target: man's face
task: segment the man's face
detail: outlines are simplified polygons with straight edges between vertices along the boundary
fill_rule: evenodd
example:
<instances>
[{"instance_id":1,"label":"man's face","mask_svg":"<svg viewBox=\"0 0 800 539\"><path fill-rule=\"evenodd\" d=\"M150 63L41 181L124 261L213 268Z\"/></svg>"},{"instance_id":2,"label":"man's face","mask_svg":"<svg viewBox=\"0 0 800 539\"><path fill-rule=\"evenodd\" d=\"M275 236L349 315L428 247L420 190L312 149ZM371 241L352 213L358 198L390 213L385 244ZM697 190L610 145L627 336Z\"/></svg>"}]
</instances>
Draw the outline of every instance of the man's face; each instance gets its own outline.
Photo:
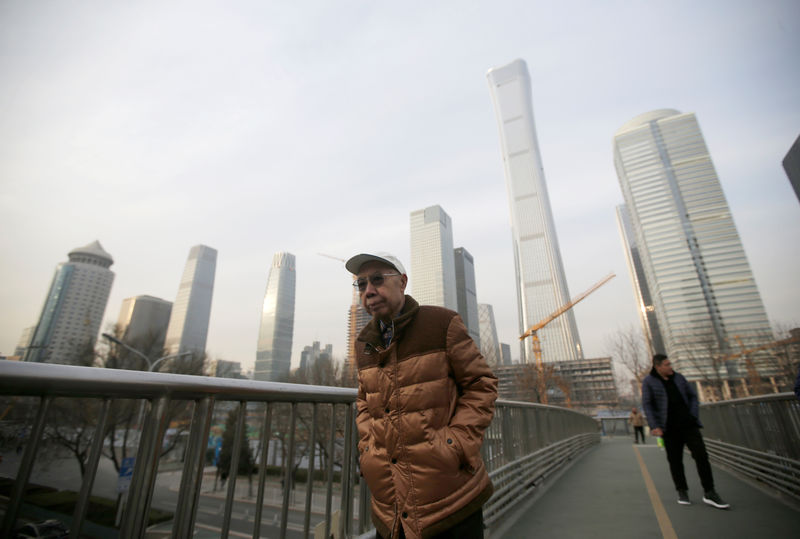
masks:
<instances>
[{"instance_id":1,"label":"man's face","mask_svg":"<svg viewBox=\"0 0 800 539\"><path fill-rule=\"evenodd\" d=\"M366 288L360 292L361 303L367 312L374 317L387 321L400 311L404 303L404 293L408 278L404 275L383 276L383 284L376 286L370 282L369 277L385 274L398 274L397 270L390 266L374 261L362 265L357 276L359 279L363 278L367 279Z\"/></svg>"},{"instance_id":2,"label":"man's face","mask_svg":"<svg viewBox=\"0 0 800 539\"><path fill-rule=\"evenodd\" d=\"M655 366L656 370L661 377L665 379L674 374L673 368L669 359L666 359L659 364Z\"/></svg>"}]
</instances>

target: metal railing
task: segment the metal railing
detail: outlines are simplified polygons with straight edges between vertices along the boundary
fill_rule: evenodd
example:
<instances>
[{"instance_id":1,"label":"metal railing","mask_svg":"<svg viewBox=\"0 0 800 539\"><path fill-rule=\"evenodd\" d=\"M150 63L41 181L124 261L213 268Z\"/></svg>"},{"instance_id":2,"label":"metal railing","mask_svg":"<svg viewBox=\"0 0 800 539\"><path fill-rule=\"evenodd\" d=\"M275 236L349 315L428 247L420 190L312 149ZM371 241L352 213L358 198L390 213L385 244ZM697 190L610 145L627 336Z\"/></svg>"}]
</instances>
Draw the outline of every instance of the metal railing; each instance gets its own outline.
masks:
<instances>
[{"instance_id":1,"label":"metal railing","mask_svg":"<svg viewBox=\"0 0 800 539\"><path fill-rule=\"evenodd\" d=\"M485 526L490 527L497 522L544 484L548 478L599 441L598 423L590 416L568 409L538 404L507 401L497 401L494 419L485 434L482 452L494 486L495 492L483 509Z\"/></svg>"},{"instance_id":2,"label":"metal railing","mask_svg":"<svg viewBox=\"0 0 800 539\"><path fill-rule=\"evenodd\" d=\"M240 470L238 459L248 430L257 446L258 484L247 534L285 538L288 532L308 538L314 524L324 528L325 536L352 537L371 527L365 481L358 482L355 420L355 389L313 386L32 363L0 362L0 395L33 399L34 403L25 419L26 441L0 531L0 537L9 536L19 517L36 458L58 409L64 401L78 403L92 421L79 427L91 430L85 469L70 526L72 537L78 537L86 523L87 510L101 457L109 452L109 428L118 420L116 406L126 401L136 418L141 405L146 412L142 426L134 419L136 461L119 529L120 537L144 537L159 478L162 445L170 426L183 423L188 427L177 499L162 509L173 513L168 532L174 537L190 537L197 524L197 510L201 494L208 495L207 454L212 423L221 423L220 413L235 412L234 434L229 470ZM599 440L597 423L590 417L565 408L498 400L494 420L486 432L482 452L496 491L483 510L487 527L496 522L552 474ZM220 537L244 530L232 530L234 504L244 504L241 488L237 494L237 473L230 473L218 520ZM268 488L267 470L270 457L273 461L280 452L281 487L270 487L280 500L271 523L262 516ZM294 471L304 464L307 491L300 501L294 495ZM318 462L322 470L321 488L315 488L313 476ZM312 496L322 497L323 510L312 511ZM290 510L301 513L302 529L296 518L290 528ZM184 403L183 414L176 416L175 403ZM338 524L332 507L338 503ZM323 461L316 448L328 456ZM3 408L15 405L6 399Z\"/></svg>"},{"instance_id":3,"label":"metal railing","mask_svg":"<svg viewBox=\"0 0 800 539\"><path fill-rule=\"evenodd\" d=\"M795 499L800 501L800 403L793 393L780 393L704 404L701 408L701 417L704 427L704 437L711 460L759 481Z\"/></svg>"}]
</instances>

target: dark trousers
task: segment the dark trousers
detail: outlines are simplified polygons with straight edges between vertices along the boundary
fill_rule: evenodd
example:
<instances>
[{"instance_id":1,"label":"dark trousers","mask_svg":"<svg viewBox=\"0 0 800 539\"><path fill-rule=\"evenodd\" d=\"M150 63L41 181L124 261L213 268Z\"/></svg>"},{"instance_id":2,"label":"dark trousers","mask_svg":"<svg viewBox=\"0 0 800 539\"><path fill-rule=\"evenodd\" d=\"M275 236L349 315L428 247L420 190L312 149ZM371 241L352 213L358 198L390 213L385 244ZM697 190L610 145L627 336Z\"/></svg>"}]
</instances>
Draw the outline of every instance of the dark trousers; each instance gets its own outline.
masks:
<instances>
[{"instance_id":1,"label":"dark trousers","mask_svg":"<svg viewBox=\"0 0 800 539\"><path fill-rule=\"evenodd\" d=\"M635 438L635 442L637 443L639 442L639 438L641 435L641 439L642 443L645 443L644 427L642 426L634 426Z\"/></svg>"},{"instance_id":2,"label":"dark trousers","mask_svg":"<svg viewBox=\"0 0 800 539\"><path fill-rule=\"evenodd\" d=\"M483 531L484 529L482 517L482 509L479 509L462 521L432 537L431 539L483 539L484 535ZM405 539L404 529L399 524L399 539ZM378 539L386 539L378 533L377 535Z\"/></svg>"},{"instance_id":3,"label":"dark trousers","mask_svg":"<svg viewBox=\"0 0 800 539\"><path fill-rule=\"evenodd\" d=\"M671 474L676 490L688 490L683 463L683 457L684 445L688 448L695 462L702 486L706 492L714 489L714 482L710 463L700 430L696 427L682 428L672 428L667 430L663 437Z\"/></svg>"}]
</instances>

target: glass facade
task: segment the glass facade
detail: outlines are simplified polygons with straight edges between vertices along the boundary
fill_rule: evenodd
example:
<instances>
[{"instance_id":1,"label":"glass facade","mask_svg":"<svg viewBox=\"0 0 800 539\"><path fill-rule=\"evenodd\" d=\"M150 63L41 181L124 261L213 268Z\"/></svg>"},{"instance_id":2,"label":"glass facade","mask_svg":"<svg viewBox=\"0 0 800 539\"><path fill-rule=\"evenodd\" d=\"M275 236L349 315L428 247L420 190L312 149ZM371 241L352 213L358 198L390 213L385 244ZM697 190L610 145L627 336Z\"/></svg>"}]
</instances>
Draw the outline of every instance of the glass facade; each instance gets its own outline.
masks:
<instances>
[{"instance_id":1,"label":"glass facade","mask_svg":"<svg viewBox=\"0 0 800 539\"><path fill-rule=\"evenodd\" d=\"M488 304L479 304L478 309L480 340L480 349L482 354L490 366L500 365L502 362L501 350L498 338L493 310L492 306Z\"/></svg>"},{"instance_id":2,"label":"glass facade","mask_svg":"<svg viewBox=\"0 0 800 539\"><path fill-rule=\"evenodd\" d=\"M170 317L164 346L170 354L189 352L204 353L206 345L215 277L217 254L215 249L202 245L195 245L190 251Z\"/></svg>"},{"instance_id":3,"label":"glass facade","mask_svg":"<svg viewBox=\"0 0 800 539\"><path fill-rule=\"evenodd\" d=\"M617 219L630 274L642 327L648 346L651 355L658 353L665 353L665 348L648 285L645 276L638 247L636 243L628 211L624 204L617 206Z\"/></svg>"},{"instance_id":4,"label":"glass facade","mask_svg":"<svg viewBox=\"0 0 800 539\"><path fill-rule=\"evenodd\" d=\"M766 313L725 197L694 114L664 109L640 115L621 127L614 136L614 159L621 187L630 216L633 239L638 248L643 272L667 352L680 371L690 379L742 376L741 361L718 362L713 359L739 350L738 339L748 348L773 340ZM769 375L769 365L759 364L761 375Z\"/></svg>"},{"instance_id":5,"label":"glass facade","mask_svg":"<svg viewBox=\"0 0 800 539\"><path fill-rule=\"evenodd\" d=\"M268 278L261 316L254 373L254 380L282 382L288 381L290 371L294 321L296 281L295 255L280 251L274 255Z\"/></svg>"},{"instance_id":6,"label":"glass facade","mask_svg":"<svg viewBox=\"0 0 800 539\"><path fill-rule=\"evenodd\" d=\"M453 239L451 218L439 205L412 212L410 216L411 256L411 283L415 300L422 305L431 305L443 307L456 311L458 309L456 288L455 265L453 251Z\"/></svg>"},{"instance_id":7,"label":"glass facade","mask_svg":"<svg viewBox=\"0 0 800 539\"><path fill-rule=\"evenodd\" d=\"M478 346L480 346L480 334L478 314L478 307L475 280L474 260L471 254L463 247L459 247L454 250L454 255L457 301L457 310L467 328L469 334Z\"/></svg>"},{"instance_id":8,"label":"glass facade","mask_svg":"<svg viewBox=\"0 0 800 539\"><path fill-rule=\"evenodd\" d=\"M525 61L517 60L507 65L491 69L487 75L499 129L502 154L510 207L520 334L570 301L564 270L549 201L543 167L538 145L532 106L530 79ZM575 360L583 357L573 311L569 310L538 331L544 362ZM521 345L522 362L529 363L534 361L531 339L525 339Z\"/></svg>"},{"instance_id":9,"label":"glass facade","mask_svg":"<svg viewBox=\"0 0 800 539\"><path fill-rule=\"evenodd\" d=\"M96 240L88 245L74 249L69 254L69 261L59 264L50 287L40 318L24 357L24 361L66 364L86 364L93 359L92 351L100 328L115 274L108 268L114 263L112 258Z\"/></svg>"}]
</instances>

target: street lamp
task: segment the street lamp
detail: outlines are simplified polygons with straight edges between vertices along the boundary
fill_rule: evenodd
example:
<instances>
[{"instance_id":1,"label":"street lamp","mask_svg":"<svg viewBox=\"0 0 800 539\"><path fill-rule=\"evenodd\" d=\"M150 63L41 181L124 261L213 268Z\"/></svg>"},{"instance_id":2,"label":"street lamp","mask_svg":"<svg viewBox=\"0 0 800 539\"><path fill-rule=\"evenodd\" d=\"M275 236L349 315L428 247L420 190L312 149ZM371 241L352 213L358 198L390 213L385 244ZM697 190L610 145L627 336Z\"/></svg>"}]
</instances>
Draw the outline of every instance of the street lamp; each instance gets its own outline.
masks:
<instances>
[{"instance_id":1,"label":"street lamp","mask_svg":"<svg viewBox=\"0 0 800 539\"><path fill-rule=\"evenodd\" d=\"M153 362L144 354L138 350L130 346L113 336L107 333L102 333L102 336L108 340L118 345L135 354L144 360L148 366L148 371L153 372L156 366L163 361L170 359L188 355L192 355L190 351L169 355L159 358Z\"/></svg>"}]
</instances>

